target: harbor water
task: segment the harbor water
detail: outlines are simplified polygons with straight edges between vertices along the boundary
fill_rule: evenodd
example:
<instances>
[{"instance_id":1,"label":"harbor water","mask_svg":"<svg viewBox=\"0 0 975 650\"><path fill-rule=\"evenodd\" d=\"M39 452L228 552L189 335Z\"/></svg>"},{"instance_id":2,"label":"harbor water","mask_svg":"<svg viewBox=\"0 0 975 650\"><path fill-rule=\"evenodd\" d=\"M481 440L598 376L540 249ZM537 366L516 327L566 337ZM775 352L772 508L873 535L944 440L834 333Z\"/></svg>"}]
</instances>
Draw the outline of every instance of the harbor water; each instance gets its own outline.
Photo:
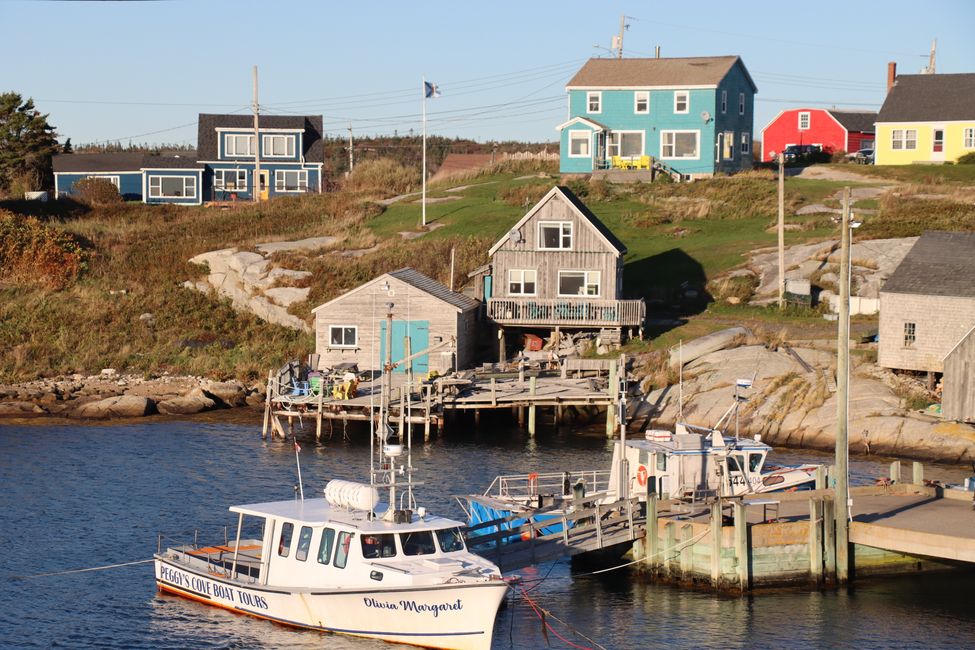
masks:
<instances>
[{"instance_id":1,"label":"harbor water","mask_svg":"<svg viewBox=\"0 0 975 650\"><path fill-rule=\"evenodd\" d=\"M25 576L150 559L159 533L188 541L199 528L202 542L223 541L225 525L233 536L234 519L227 510L228 505L292 498L296 481L294 448L290 442L260 440L258 420L233 414L188 421L146 421L132 424L0 426L0 549L0 647L7 648L387 648L385 643L291 629L157 593L150 562L90 572L31 577ZM494 648L954 648L975 647L975 606L972 571L864 581L849 589L809 592L792 590L738 598L645 583L627 568L593 576L586 567L565 561L521 571L533 603L547 611L548 630L524 599L513 593L495 623ZM497 474L609 467L610 443L597 432L542 431L533 439L520 431L464 432L459 425L444 436L413 446L419 503L434 513L463 518L452 495L484 489ZM320 490L328 478L364 480L368 469L368 435L344 437L340 428L316 446L312 427L299 433L305 494ZM863 484L887 473L886 461L851 458L852 482ZM770 458L775 462L830 462L830 456L778 449ZM924 475L959 482L968 472L928 465Z\"/></svg>"}]
</instances>

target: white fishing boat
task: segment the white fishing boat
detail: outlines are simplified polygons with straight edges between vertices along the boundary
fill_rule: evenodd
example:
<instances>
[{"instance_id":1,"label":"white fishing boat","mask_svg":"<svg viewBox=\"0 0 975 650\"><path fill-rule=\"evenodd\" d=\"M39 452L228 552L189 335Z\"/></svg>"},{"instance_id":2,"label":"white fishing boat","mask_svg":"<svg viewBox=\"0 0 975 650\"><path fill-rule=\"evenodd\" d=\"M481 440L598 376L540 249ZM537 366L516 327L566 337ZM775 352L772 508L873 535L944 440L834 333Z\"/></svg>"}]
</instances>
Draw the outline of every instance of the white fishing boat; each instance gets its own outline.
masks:
<instances>
[{"instance_id":1,"label":"white fishing boat","mask_svg":"<svg viewBox=\"0 0 975 650\"><path fill-rule=\"evenodd\" d=\"M508 588L497 566L467 549L459 522L435 516L416 504L413 489L410 438L391 432L385 399L380 412L381 434L372 436L370 483L329 480L321 497L305 499L299 492L295 499L229 507L237 516L235 538L218 544L177 544L155 554L155 578L159 590L218 607L291 626L434 648L465 650L490 648L496 614ZM385 502L380 499L380 490L389 493Z\"/></svg>"}]
</instances>

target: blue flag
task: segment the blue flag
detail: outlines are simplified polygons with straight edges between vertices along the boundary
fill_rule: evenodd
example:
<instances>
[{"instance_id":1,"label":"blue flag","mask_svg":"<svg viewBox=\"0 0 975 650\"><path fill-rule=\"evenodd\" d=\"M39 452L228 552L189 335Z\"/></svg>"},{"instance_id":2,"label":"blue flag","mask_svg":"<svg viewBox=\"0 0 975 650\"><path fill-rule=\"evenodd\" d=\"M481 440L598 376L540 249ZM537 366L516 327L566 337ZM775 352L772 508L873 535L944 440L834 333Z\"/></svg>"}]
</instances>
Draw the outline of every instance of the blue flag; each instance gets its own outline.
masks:
<instances>
[{"instance_id":1,"label":"blue flag","mask_svg":"<svg viewBox=\"0 0 975 650\"><path fill-rule=\"evenodd\" d=\"M437 98L441 96L440 90L438 86L429 82L424 82L424 90L426 98Z\"/></svg>"}]
</instances>

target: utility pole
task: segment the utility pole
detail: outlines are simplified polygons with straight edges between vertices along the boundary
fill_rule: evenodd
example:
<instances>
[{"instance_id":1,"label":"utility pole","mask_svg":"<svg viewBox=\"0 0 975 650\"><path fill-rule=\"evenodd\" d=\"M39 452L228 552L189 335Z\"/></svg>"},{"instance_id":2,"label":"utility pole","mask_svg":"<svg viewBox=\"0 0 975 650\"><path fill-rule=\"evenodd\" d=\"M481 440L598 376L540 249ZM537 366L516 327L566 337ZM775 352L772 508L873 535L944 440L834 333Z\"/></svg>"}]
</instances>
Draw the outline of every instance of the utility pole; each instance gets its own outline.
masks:
<instances>
[{"instance_id":1,"label":"utility pole","mask_svg":"<svg viewBox=\"0 0 975 650\"><path fill-rule=\"evenodd\" d=\"M936 74L936 48L937 40L933 39L931 48L929 56L929 62L927 67L924 74Z\"/></svg>"},{"instance_id":2,"label":"utility pole","mask_svg":"<svg viewBox=\"0 0 975 650\"><path fill-rule=\"evenodd\" d=\"M837 429L835 447L835 506L837 579L839 583L847 582L849 575L848 543L849 539L848 432L849 386L849 364L850 360L849 339L850 285L850 188L844 188L841 228L840 290L837 343L838 349L837 374Z\"/></svg>"},{"instance_id":3,"label":"utility pole","mask_svg":"<svg viewBox=\"0 0 975 650\"><path fill-rule=\"evenodd\" d=\"M354 149L352 124L350 120L348 128L349 136L348 152L349 162L349 175L351 175L353 171L354 167L354 155L353 153Z\"/></svg>"},{"instance_id":4,"label":"utility pole","mask_svg":"<svg viewBox=\"0 0 975 650\"><path fill-rule=\"evenodd\" d=\"M618 60L622 59L623 53L623 43L625 27L625 15L621 14L620 23L620 27L618 37L618 41L617 58Z\"/></svg>"},{"instance_id":5,"label":"utility pole","mask_svg":"<svg viewBox=\"0 0 975 650\"><path fill-rule=\"evenodd\" d=\"M260 181L261 177L260 158L259 119L258 82L258 65L253 65L253 102L252 106L254 121L254 150L255 166L253 188L253 200L256 202L260 201Z\"/></svg>"},{"instance_id":6,"label":"utility pole","mask_svg":"<svg viewBox=\"0 0 975 650\"><path fill-rule=\"evenodd\" d=\"M778 279L779 291L779 308L783 309L785 305L785 277L784 244L784 154L780 151L778 159L779 166L778 169L779 174L778 179L778 259L779 275Z\"/></svg>"}]
</instances>

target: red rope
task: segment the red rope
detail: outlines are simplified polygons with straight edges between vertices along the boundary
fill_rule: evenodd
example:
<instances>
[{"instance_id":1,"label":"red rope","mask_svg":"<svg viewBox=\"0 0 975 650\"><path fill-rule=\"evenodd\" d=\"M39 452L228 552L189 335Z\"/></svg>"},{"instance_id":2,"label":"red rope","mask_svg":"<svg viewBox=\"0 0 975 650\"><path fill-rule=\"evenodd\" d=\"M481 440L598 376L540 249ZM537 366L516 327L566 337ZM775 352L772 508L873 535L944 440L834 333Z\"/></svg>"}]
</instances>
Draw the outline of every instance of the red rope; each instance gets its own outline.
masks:
<instances>
[{"instance_id":1,"label":"red rope","mask_svg":"<svg viewBox=\"0 0 975 650\"><path fill-rule=\"evenodd\" d=\"M575 644L559 634L548 622L543 615L543 613L535 603L527 594L523 588L521 591L522 596L540 619L545 627L554 634L554 635L565 643L574 648L581 650L592 650L592 648Z\"/></svg>"}]
</instances>

